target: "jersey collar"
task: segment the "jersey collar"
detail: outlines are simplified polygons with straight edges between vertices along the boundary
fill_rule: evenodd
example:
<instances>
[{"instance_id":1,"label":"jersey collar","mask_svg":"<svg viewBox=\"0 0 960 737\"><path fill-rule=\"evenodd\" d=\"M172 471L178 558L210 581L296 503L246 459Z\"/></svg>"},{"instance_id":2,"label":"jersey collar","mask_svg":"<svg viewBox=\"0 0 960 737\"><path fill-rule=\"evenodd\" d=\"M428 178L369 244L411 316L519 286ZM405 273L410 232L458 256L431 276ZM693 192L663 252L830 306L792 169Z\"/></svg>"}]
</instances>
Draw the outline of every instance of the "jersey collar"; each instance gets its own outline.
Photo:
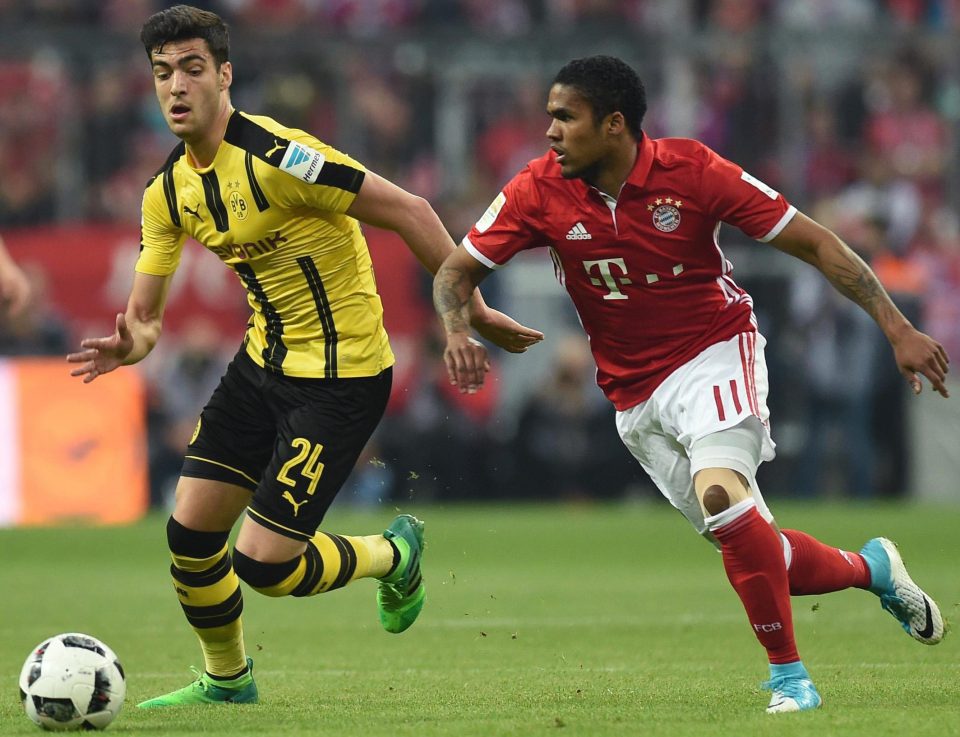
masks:
<instances>
[{"instance_id":1,"label":"jersey collar","mask_svg":"<svg viewBox=\"0 0 960 737\"><path fill-rule=\"evenodd\" d=\"M652 141L645 133L641 133L641 139L637 145L638 149L637 156L634 166L627 178L625 183L641 188L643 187L649 174L654 156L654 147Z\"/></svg>"},{"instance_id":2,"label":"jersey collar","mask_svg":"<svg viewBox=\"0 0 960 737\"><path fill-rule=\"evenodd\" d=\"M624 188L628 185L639 188L643 188L649 174L654 156L654 145L645 133L641 133L641 139L637 145L637 156L633 168L616 196L606 193L580 179L579 184L587 191L593 190L598 193L608 206L615 207Z\"/></svg>"}]
</instances>

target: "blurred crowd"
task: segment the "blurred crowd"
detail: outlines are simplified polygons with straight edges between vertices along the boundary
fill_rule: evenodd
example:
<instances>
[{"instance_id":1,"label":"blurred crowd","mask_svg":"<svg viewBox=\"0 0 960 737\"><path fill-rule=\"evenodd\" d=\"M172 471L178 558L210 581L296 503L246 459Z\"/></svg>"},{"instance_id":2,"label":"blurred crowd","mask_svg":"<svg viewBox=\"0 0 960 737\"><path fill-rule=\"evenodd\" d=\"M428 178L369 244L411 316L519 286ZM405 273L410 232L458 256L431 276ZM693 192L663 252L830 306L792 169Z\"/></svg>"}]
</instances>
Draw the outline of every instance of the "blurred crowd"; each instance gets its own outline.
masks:
<instances>
[{"instance_id":1,"label":"blurred crowd","mask_svg":"<svg viewBox=\"0 0 960 737\"><path fill-rule=\"evenodd\" d=\"M572 56L606 52L626 57L645 78L651 107L643 128L651 135L696 137L787 195L790 201L840 234L873 268L906 314L960 357L960 150L954 133L960 114L956 34L960 29L960 0L246 0L194 2L222 14L233 27L234 105L308 130L433 203L458 241L504 182L526 161L544 152L546 85L555 69ZM157 110L145 56L136 38L143 19L168 3L154 0L0 0L0 233L61 222L138 223L142 188L175 144ZM649 484L618 442L608 406L597 391L583 339L563 337L574 324L562 324L544 350L552 353L535 391L507 401L498 389L496 362L489 390L468 398L452 392L443 377L434 322L425 308L422 325L395 336L402 365L388 417L351 482L347 496L364 503L413 494L441 499L526 498L610 498L649 493ZM768 336L774 432L782 422L783 493L869 497L901 492L908 464L903 390L888 347L871 320L830 289L819 275L726 231L722 236L756 301L762 329ZM151 364L151 452L157 500L168 492L199 409L233 350L216 326L199 319L161 346L163 359ZM0 354L59 353L77 333L69 318L44 301L43 273L34 273L38 304L22 324L0 324ZM493 281L490 288L505 307L516 296ZM426 282L415 291L428 306Z\"/></svg>"}]
</instances>

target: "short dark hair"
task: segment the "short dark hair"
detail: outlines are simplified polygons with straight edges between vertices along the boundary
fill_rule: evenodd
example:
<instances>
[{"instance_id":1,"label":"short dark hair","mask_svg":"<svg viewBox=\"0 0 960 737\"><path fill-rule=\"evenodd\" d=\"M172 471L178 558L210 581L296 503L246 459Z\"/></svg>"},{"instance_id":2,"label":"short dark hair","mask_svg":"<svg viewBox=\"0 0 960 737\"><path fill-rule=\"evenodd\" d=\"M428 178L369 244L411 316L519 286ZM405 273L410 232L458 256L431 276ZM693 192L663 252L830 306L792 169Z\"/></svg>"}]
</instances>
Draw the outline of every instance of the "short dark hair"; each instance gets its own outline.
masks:
<instances>
[{"instance_id":1,"label":"short dark hair","mask_svg":"<svg viewBox=\"0 0 960 737\"><path fill-rule=\"evenodd\" d=\"M147 19L141 30L140 37L148 56L152 61L152 52L169 42L197 38L205 40L218 67L229 60L229 37L227 25L217 14L187 5L177 5L158 12Z\"/></svg>"},{"instance_id":2,"label":"short dark hair","mask_svg":"<svg viewBox=\"0 0 960 737\"><path fill-rule=\"evenodd\" d=\"M641 136L641 124L647 109L645 88L637 73L623 61L612 56L599 55L572 60L561 68L552 83L574 87L588 102L598 123L609 114L620 111L623 115L627 127L638 141Z\"/></svg>"}]
</instances>

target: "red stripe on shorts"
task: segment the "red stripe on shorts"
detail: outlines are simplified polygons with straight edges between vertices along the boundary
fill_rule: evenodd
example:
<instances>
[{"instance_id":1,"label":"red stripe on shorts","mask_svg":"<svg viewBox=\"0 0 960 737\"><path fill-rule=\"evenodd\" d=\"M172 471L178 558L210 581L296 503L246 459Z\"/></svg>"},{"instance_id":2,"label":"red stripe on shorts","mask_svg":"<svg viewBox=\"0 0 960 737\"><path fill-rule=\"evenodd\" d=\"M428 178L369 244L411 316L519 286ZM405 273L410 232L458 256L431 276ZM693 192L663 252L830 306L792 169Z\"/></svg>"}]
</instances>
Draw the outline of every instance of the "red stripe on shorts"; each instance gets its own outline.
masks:
<instances>
[{"instance_id":1,"label":"red stripe on shorts","mask_svg":"<svg viewBox=\"0 0 960 737\"><path fill-rule=\"evenodd\" d=\"M759 412L756 405L755 394L752 385L752 375L753 355L749 345L745 345L745 341L749 341L750 334L745 334L741 333L739 337L739 344L742 368L745 384L745 391L748 404L752 413L759 417Z\"/></svg>"},{"instance_id":2,"label":"red stripe on shorts","mask_svg":"<svg viewBox=\"0 0 960 737\"><path fill-rule=\"evenodd\" d=\"M720 388L718 385L714 385L713 388L715 401L717 407L718 417L720 421L725 421L725 414L721 397L720 392Z\"/></svg>"},{"instance_id":3,"label":"red stripe on shorts","mask_svg":"<svg viewBox=\"0 0 960 737\"><path fill-rule=\"evenodd\" d=\"M739 400L737 384L736 380L731 379L729 383L734 404L736 410L738 414L742 411L741 401Z\"/></svg>"}]
</instances>

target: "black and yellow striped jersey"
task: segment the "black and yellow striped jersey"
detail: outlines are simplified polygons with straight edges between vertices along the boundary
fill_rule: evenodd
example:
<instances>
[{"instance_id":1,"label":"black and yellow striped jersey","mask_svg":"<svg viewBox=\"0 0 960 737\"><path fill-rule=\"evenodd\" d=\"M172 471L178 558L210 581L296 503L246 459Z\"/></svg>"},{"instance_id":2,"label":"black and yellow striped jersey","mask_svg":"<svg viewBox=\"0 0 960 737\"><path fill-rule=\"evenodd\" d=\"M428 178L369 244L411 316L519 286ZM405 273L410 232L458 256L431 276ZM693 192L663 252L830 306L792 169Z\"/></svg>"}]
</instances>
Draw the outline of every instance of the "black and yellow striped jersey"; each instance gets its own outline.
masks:
<instances>
[{"instance_id":1,"label":"black and yellow striped jersey","mask_svg":"<svg viewBox=\"0 0 960 737\"><path fill-rule=\"evenodd\" d=\"M246 349L253 360L270 372L297 377L355 377L376 375L393 364L394 358L383 323L383 315L368 248L357 221L344 214L359 190L366 172L359 163L299 129L286 128L270 118L233 112L212 165L203 169L192 168L182 142L146 187L142 208L141 251L135 270L147 274L165 276L175 273L186 237L190 236L206 247L236 272L245 287L253 315L246 334Z\"/></svg>"}]
</instances>

